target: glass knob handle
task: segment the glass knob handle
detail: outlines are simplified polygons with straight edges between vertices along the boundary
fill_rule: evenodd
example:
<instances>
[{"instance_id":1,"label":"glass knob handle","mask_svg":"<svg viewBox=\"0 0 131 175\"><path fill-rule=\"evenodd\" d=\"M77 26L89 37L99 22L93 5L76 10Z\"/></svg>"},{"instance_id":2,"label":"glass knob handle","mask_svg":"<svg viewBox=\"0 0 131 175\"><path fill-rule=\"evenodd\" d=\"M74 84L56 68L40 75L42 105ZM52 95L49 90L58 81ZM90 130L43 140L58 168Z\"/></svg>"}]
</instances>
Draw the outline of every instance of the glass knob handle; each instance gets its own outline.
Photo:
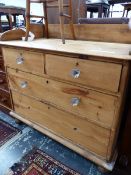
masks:
<instances>
[{"instance_id":1,"label":"glass knob handle","mask_svg":"<svg viewBox=\"0 0 131 175\"><path fill-rule=\"evenodd\" d=\"M72 69L71 74L72 77L75 78L79 78L80 74L80 70L78 69Z\"/></svg>"},{"instance_id":2,"label":"glass knob handle","mask_svg":"<svg viewBox=\"0 0 131 175\"><path fill-rule=\"evenodd\" d=\"M16 63L19 65L24 63L24 58L23 57L19 57L16 59Z\"/></svg>"},{"instance_id":3,"label":"glass knob handle","mask_svg":"<svg viewBox=\"0 0 131 175\"><path fill-rule=\"evenodd\" d=\"M73 97L71 100L72 107L73 106L78 106L80 103L80 99L76 97Z\"/></svg>"},{"instance_id":4,"label":"glass knob handle","mask_svg":"<svg viewBox=\"0 0 131 175\"><path fill-rule=\"evenodd\" d=\"M28 85L29 84L25 81L23 81L20 83L20 87L23 89L27 87Z\"/></svg>"}]
</instances>

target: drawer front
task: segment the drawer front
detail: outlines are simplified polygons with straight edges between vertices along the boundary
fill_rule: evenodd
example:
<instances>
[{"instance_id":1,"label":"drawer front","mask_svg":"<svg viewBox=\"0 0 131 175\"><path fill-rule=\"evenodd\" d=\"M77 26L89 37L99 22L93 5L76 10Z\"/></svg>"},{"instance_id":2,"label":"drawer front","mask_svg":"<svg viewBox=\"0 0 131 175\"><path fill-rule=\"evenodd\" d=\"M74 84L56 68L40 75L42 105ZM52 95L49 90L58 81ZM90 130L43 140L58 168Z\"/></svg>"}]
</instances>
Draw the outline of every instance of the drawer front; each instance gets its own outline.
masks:
<instances>
[{"instance_id":1,"label":"drawer front","mask_svg":"<svg viewBox=\"0 0 131 175\"><path fill-rule=\"evenodd\" d=\"M43 74L44 72L44 55L42 53L38 53L34 52L26 51L18 49L17 51L17 49L3 48L3 52L5 63L8 67L10 67L22 70L28 72L39 74Z\"/></svg>"},{"instance_id":2,"label":"drawer front","mask_svg":"<svg viewBox=\"0 0 131 175\"><path fill-rule=\"evenodd\" d=\"M98 155L103 157L106 158L108 144L109 144L110 131L108 130L95 125L85 120L52 107L28 97L19 94L19 93L12 91L14 106L16 113L37 124L55 133L59 136L68 139L73 142L73 143L78 144L84 148L89 150L89 151L93 152Z\"/></svg>"},{"instance_id":3,"label":"drawer front","mask_svg":"<svg viewBox=\"0 0 131 175\"><path fill-rule=\"evenodd\" d=\"M4 72L5 70L4 63L2 59L0 59L0 72Z\"/></svg>"},{"instance_id":4,"label":"drawer front","mask_svg":"<svg viewBox=\"0 0 131 175\"><path fill-rule=\"evenodd\" d=\"M104 62L97 61L85 60L60 56L53 55L47 54L46 57L46 68L47 74L53 77L59 78L65 80L70 81L81 84L86 85L92 87L103 89L114 92L118 92L119 85L120 81L121 72L122 70L122 66L121 64L117 64Z\"/></svg>"},{"instance_id":5,"label":"drawer front","mask_svg":"<svg viewBox=\"0 0 131 175\"><path fill-rule=\"evenodd\" d=\"M29 96L36 97L40 99L44 100L57 106L62 108L67 111L95 122L109 128L112 126L113 121L115 113L116 106L118 101L117 98L112 96L100 93L95 91L89 90L64 83L55 81L53 80L42 78L38 76L33 75L22 72L16 72L16 71L12 69L8 69L9 79L11 89L17 90L18 91Z\"/></svg>"},{"instance_id":6,"label":"drawer front","mask_svg":"<svg viewBox=\"0 0 131 175\"><path fill-rule=\"evenodd\" d=\"M0 90L0 105L4 105L2 106L12 109L12 106L11 101L10 94L7 92Z\"/></svg>"},{"instance_id":7,"label":"drawer front","mask_svg":"<svg viewBox=\"0 0 131 175\"><path fill-rule=\"evenodd\" d=\"M1 72L0 75L0 89L6 90L10 90L8 88L7 78L6 80L6 74Z\"/></svg>"}]
</instances>

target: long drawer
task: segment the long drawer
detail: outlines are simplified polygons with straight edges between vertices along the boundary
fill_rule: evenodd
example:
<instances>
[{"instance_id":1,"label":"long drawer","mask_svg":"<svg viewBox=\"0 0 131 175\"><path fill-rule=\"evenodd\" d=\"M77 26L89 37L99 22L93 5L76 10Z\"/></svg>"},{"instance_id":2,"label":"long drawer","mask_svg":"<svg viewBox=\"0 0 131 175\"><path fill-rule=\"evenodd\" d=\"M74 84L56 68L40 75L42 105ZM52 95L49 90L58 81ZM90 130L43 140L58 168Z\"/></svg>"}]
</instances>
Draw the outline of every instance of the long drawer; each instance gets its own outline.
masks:
<instances>
[{"instance_id":1,"label":"long drawer","mask_svg":"<svg viewBox=\"0 0 131 175\"><path fill-rule=\"evenodd\" d=\"M110 130L105 129L95 125L85 120L65 112L57 109L51 106L45 104L33 99L22 95L17 92L13 91L12 92L13 100L14 104L15 112L20 115L21 115L28 120L34 122L42 127L46 128L51 131L55 133L59 136L69 140L74 143L79 145L85 149L86 149L104 158L106 158L107 154L107 150L109 142L110 136Z\"/></svg>"},{"instance_id":2,"label":"long drawer","mask_svg":"<svg viewBox=\"0 0 131 175\"><path fill-rule=\"evenodd\" d=\"M29 96L36 97L59 107L67 111L77 115L83 117L96 123L100 124L105 127L111 128L114 121L114 118L117 117L115 113L119 102L117 97L112 96L101 93L94 91L82 88L68 84L44 78L27 73L19 71L17 71L8 68L8 75L11 89L17 90L18 91Z\"/></svg>"},{"instance_id":3,"label":"long drawer","mask_svg":"<svg viewBox=\"0 0 131 175\"><path fill-rule=\"evenodd\" d=\"M114 92L118 92L121 74L122 69L122 65L120 64L111 63L98 61L86 60L79 59L68 57L55 55L47 54L45 58L46 58L46 71L48 75L54 77L59 78L64 80L73 82L97 88L103 89Z\"/></svg>"},{"instance_id":4,"label":"long drawer","mask_svg":"<svg viewBox=\"0 0 131 175\"><path fill-rule=\"evenodd\" d=\"M23 71L29 72L37 74L43 74L44 72L44 54L36 52L21 50L22 49L3 48L3 52L4 58L6 65L7 66L14 68L19 69Z\"/></svg>"}]
</instances>

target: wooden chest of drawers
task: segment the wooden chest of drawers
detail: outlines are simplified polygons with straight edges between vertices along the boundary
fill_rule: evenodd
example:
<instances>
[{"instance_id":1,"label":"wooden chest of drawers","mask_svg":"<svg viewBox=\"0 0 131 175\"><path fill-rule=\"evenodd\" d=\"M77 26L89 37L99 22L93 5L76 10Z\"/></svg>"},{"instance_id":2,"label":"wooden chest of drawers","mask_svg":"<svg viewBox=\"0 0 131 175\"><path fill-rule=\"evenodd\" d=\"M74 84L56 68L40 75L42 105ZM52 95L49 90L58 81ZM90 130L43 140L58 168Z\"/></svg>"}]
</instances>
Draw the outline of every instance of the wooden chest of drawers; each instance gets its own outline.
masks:
<instances>
[{"instance_id":1,"label":"wooden chest of drawers","mask_svg":"<svg viewBox=\"0 0 131 175\"><path fill-rule=\"evenodd\" d=\"M129 66L129 62L122 59L117 59L109 57L106 58L101 56L91 56L84 54L75 54L64 52L48 50L42 50L25 48L4 46L3 49L4 60L8 74L8 78L13 99L14 109L11 114L17 118L29 124L35 128L72 149L84 156L104 167L110 170L113 168L114 162L113 158L115 154L117 137L121 120L122 112L124 105L125 94L128 82Z\"/></svg>"}]
</instances>

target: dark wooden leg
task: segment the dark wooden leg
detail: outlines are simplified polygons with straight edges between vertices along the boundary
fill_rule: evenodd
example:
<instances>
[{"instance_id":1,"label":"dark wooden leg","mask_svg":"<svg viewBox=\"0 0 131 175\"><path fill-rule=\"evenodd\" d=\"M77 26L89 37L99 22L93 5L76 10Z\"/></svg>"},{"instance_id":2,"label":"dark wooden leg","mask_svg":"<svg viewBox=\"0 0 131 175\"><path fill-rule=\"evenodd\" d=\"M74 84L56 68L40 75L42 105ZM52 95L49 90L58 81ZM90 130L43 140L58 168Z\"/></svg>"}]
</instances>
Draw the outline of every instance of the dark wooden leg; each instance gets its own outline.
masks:
<instances>
[{"instance_id":1,"label":"dark wooden leg","mask_svg":"<svg viewBox=\"0 0 131 175\"><path fill-rule=\"evenodd\" d=\"M129 10L130 9L127 9L126 18L128 16Z\"/></svg>"},{"instance_id":2,"label":"dark wooden leg","mask_svg":"<svg viewBox=\"0 0 131 175\"><path fill-rule=\"evenodd\" d=\"M101 4L98 8L98 18L102 18L102 14L103 6Z\"/></svg>"},{"instance_id":3,"label":"dark wooden leg","mask_svg":"<svg viewBox=\"0 0 131 175\"><path fill-rule=\"evenodd\" d=\"M45 21L45 33L47 39L48 37L48 22L47 9L47 3L45 1L43 4L43 8L45 19L44 17Z\"/></svg>"},{"instance_id":4,"label":"dark wooden leg","mask_svg":"<svg viewBox=\"0 0 131 175\"><path fill-rule=\"evenodd\" d=\"M124 18L125 12L125 7L124 9L122 18L123 16Z\"/></svg>"},{"instance_id":5,"label":"dark wooden leg","mask_svg":"<svg viewBox=\"0 0 131 175\"><path fill-rule=\"evenodd\" d=\"M1 18L1 14L0 16L0 34L2 31L2 25Z\"/></svg>"},{"instance_id":6,"label":"dark wooden leg","mask_svg":"<svg viewBox=\"0 0 131 175\"><path fill-rule=\"evenodd\" d=\"M93 18L93 12L90 12L90 18Z\"/></svg>"},{"instance_id":7,"label":"dark wooden leg","mask_svg":"<svg viewBox=\"0 0 131 175\"><path fill-rule=\"evenodd\" d=\"M111 18L113 15L113 9L114 5L113 3L111 13Z\"/></svg>"},{"instance_id":8,"label":"dark wooden leg","mask_svg":"<svg viewBox=\"0 0 131 175\"><path fill-rule=\"evenodd\" d=\"M16 20L16 15L13 15L14 21L14 26L17 27Z\"/></svg>"},{"instance_id":9,"label":"dark wooden leg","mask_svg":"<svg viewBox=\"0 0 131 175\"><path fill-rule=\"evenodd\" d=\"M7 17L7 19L9 24L9 28L12 29L13 27L12 21L12 17L11 14L6 15Z\"/></svg>"}]
</instances>

